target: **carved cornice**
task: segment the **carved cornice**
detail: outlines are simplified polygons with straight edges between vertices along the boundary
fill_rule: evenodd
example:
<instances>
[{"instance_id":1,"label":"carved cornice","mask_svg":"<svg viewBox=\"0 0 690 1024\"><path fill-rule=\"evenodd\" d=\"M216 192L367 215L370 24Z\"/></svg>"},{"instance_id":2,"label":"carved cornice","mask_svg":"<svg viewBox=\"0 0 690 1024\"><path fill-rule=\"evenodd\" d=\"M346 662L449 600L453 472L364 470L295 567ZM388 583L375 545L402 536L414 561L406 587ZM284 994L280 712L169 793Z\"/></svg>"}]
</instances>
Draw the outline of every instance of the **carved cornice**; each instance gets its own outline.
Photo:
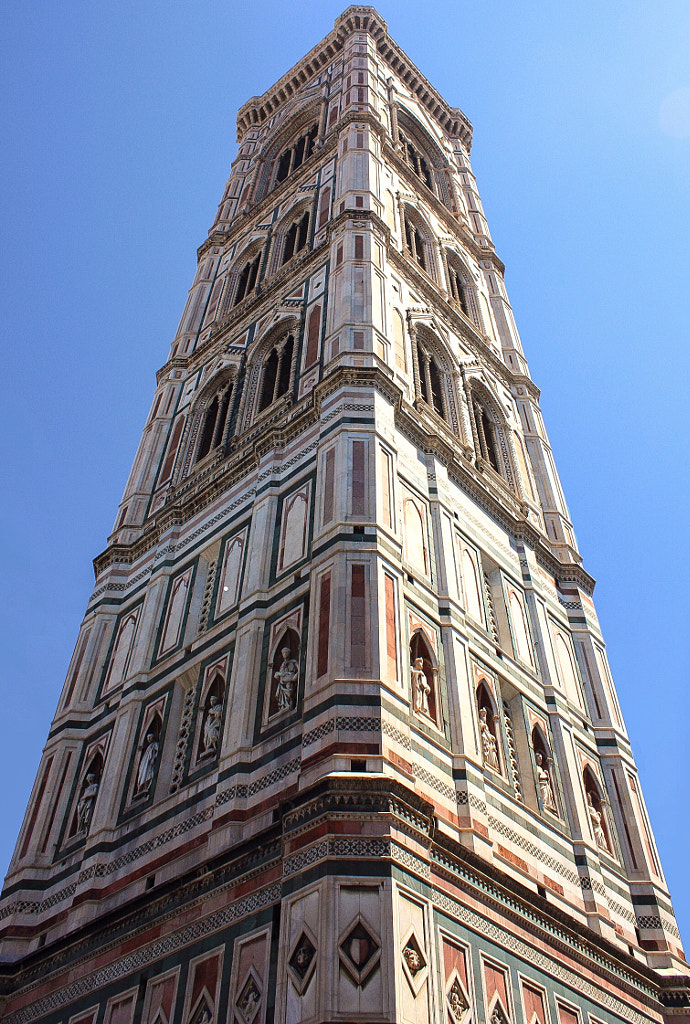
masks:
<instances>
[{"instance_id":1,"label":"carved cornice","mask_svg":"<svg viewBox=\"0 0 690 1024\"><path fill-rule=\"evenodd\" d=\"M237 118L237 142L241 142L251 127L260 126L294 96L340 53L348 37L356 32L366 32L374 41L379 54L423 105L429 114L451 138L460 138L469 151L473 132L471 123L460 109L451 107L447 103L403 51L388 34L386 23L374 8L369 6L349 7L336 21L334 29L306 55L261 96L252 97L240 108Z\"/></svg>"}]
</instances>

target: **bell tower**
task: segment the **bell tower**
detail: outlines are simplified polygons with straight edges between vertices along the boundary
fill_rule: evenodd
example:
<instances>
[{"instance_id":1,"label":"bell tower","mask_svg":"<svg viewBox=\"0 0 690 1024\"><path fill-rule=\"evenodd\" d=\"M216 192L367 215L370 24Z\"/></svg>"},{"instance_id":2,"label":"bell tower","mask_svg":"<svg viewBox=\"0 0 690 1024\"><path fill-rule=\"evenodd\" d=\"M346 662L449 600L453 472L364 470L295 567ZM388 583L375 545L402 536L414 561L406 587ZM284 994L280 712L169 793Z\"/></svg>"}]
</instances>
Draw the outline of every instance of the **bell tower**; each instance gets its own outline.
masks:
<instances>
[{"instance_id":1,"label":"bell tower","mask_svg":"<svg viewBox=\"0 0 690 1024\"><path fill-rule=\"evenodd\" d=\"M539 406L470 164L472 124L445 101L393 40L375 8L353 5L336 20L334 29L270 89L239 109L238 152L194 277L105 551L94 560L95 582L0 901L0 1004L5 1022L63 1024L404 1024L653 1024L690 1019L688 972L592 599L594 582L582 564Z\"/></svg>"}]
</instances>

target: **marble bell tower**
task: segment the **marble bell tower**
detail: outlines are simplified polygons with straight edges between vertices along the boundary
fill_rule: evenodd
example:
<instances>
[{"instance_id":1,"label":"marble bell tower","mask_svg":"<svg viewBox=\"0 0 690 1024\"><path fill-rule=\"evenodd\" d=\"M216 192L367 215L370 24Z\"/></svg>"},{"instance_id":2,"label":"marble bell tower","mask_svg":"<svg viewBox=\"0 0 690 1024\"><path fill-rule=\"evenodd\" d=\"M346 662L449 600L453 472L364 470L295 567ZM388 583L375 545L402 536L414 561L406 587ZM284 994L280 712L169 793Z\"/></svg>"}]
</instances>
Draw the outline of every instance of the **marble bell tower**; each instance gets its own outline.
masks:
<instances>
[{"instance_id":1,"label":"marble bell tower","mask_svg":"<svg viewBox=\"0 0 690 1024\"><path fill-rule=\"evenodd\" d=\"M95 560L95 582L0 901L0 1016L12 1024L389 1024L651 1024L690 1020L687 968L592 600L594 582L582 564L542 417L470 164L471 123L446 102L394 41L373 7L350 6L333 30L268 91L243 105L236 121L239 148L168 356L106 549Z\"/></svg>"}]
</instances>

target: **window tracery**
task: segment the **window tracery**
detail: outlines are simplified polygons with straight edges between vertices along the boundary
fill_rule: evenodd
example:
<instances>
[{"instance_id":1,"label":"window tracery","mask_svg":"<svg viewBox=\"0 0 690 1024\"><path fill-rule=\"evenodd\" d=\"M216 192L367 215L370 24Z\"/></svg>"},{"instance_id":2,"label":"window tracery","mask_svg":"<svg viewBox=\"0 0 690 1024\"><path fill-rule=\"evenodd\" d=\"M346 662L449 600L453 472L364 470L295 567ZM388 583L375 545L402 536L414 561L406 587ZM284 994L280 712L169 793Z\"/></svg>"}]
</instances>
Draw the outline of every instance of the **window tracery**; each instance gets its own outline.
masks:
<instances>
[{"instance_id":1,"label":"window tracery","mask_svg":"<svg viewBox=\"0 0 690 1024\"><path fill-rule=\"evenodd\" d=\"M281 266L283 266L305 247L309 238L309 210L305 210L303 214L295 218L291 223L285 233L285 239L283 243L283 252L281 262Z\"/></svg>"},{"instance_id":2,"label":"window tracery","mask_svg":"<svg viewBox=\"0 0 690 1024\"><path fill-rule=\"evenodd\" d=\"M216 390L207 397L200 412L202 418L200 428L198 445L196 451L195 462L199 462L211 452L220 447L226 439L226 428L234 390L234 376L225 379L219 383Z\"/></svg>"},{"instance_id":3,"label":"window tracery","mask_svg":"<svg viewBox=\"0 0 690 1024\"><path fill-rule=\"evenodd\" d=\"M262 252L259 252L251 259L245 263L239 275L237 287L233 302L233 306L238 305L244 298L252 293L256 287L261 261Z\"/></svg>"},{"instance_id":4,"label":"window tracery","mask_svg":"<svg viewBox=\"0 0 690 1024\"><path fill-rule=\"evenodd\" d=\"M451 303L457 306L465 316L477 326L480 326L480 321L477 304L471 277L459 258L452 250L444 249L444 261L446 265L448 291Z\"/></svg>"},{"instance_id":5,"label":"window tracery","mask_svg":"<svg viewBox=\"0 0 690 1024\"><path fill-rule=\"evenodd\" d=\"M407 206L403 212L404 236L404 245L409 256L425 273L434 278L434 265L433 246L430 231L418 216Z\"/></svg>"},{"instance_id":6,"label":"window tracery","mask_svg":"<svg viewBox=\"0 0 690 1024\"><path fill-rule=\"evenodd\" d=\"M413 370L415 393L415 399L424 403L437 415L445 421L454 433L458 433L458 424L455 381L451 361L439 339L429 330L422 325L411 325L410 330L412 338Z\"/></svg>"},{"instance_id":7,"label":"window tracery","mask_svg":"<svg viewBox=\"0 0 690 1024\"><path fill-rule=\"evenodd\" d=\"M262 412L290 390L292 375L292 368L294 352L294 336L290 333L274 344L265 358L262 369L258 413Z\"/></svg>"},{"instance_id":8,"label":"window tracery","mask_svg":"<svg viewBox=\"0 0 690 1024\"><path fill-rule=\"evenodd\" d=\"M508 486L515 492L515 474L511 458L509 454L510 444L504 418L498 408L496 401L484 387L475 382L467 387L467 395L471 418L473 441L477 460L481 460L503 478Z\"/></svg>"},{"instance_id":9,"label":"window tracery","mask_svg":"<svg viewBox=\"0 0 690 1024\"><path fill-rule=\"evenodd\" d=\"M399 138L400 152L403 160L407 165L426 186L432 191L434 191L431 171L428 163L424 156L403 130L399 130Z\"/></svg>"},{"instance_id":10,"label":"window tracery","mask_svg":"<svg viewBox=\"0 0 690 1024\"><path fill-rule=\"evenodd\" d=\"M314 123L308 130L301 135L278 155L273 163L275 169L273 181L274 187L283 182L311 156L318 133L318 123Z\"/></svg>"}]
</instances>

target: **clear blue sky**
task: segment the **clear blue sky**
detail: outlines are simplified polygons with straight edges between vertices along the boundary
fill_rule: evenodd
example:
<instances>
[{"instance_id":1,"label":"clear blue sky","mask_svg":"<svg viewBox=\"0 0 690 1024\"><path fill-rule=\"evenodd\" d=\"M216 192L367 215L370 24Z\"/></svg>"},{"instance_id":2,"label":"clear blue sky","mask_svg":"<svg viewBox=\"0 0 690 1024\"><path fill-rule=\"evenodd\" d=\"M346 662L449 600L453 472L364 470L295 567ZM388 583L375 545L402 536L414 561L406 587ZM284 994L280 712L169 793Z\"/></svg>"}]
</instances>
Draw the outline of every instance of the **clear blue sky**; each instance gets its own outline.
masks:
<instances>
[{"instance_id":1,"label":"clear blue sky","mask_svg":"<svg viewBox=\"0 0 690 1024\"><path fill-rule=\"evenodd\" d=\"M393 36L451 104L461 106L475 126L473 164L531 367L587 569L598 579L595 598L681 930L690 943L690 888L687 881L689 763L687 661L689 605L687 443L681 430L688 421L688 310L690 198L690 7L685 0L533 3L386 0L378 6ZM193 274L196 247L205 239L235 153L235 110L250 96L262 92L331 29L345 2L121 0L45 3L5 0L0 7L1 321L5 337L2 388L2 645L0 741L0 873L6 869L92 584L91 558L104 548L153 393L155 370L164 363Z\"/></svg>"}]
</instances>

